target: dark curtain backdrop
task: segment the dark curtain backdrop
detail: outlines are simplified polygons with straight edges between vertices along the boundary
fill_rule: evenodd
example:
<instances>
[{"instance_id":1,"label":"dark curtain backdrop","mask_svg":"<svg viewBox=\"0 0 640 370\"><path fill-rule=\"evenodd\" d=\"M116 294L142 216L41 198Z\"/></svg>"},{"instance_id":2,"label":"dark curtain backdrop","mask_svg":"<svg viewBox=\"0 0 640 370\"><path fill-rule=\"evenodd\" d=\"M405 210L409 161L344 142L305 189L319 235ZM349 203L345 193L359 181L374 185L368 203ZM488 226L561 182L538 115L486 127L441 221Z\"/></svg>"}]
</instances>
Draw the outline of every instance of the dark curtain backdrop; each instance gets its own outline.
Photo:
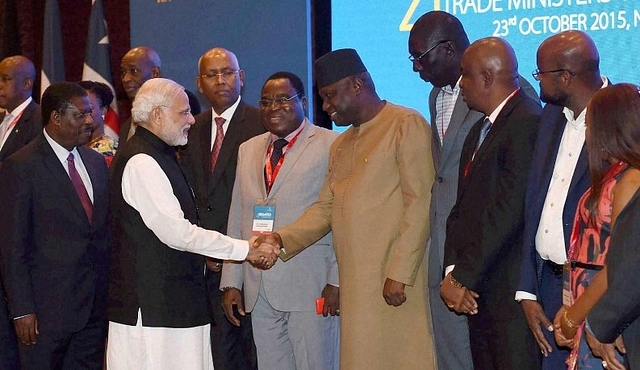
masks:
<instances>
[{"instance_id":1,"label":"dark curtain backdrop","mask_svg":"<svg viewBox=\"0 0 640 370\"><path fill-rule=\"evenodd\" d=\"M34 99L39 100L40 86L40 70L42 59L42 38L44 19L45 0L0 0L0 60L11 55L24 55L33 61L38 72L34 94ZM76 81L81 79L86 47L86 41L91 4L91 0L58 0L62 25L63 43L67 80ZM129 0L103 0L105 14L108 26L110 46L110 56L114 87L116 91L121 120L127 119L130 114L130 103L123 89L119 76L120 59L130 48L130 25ZM311 0L312 10L312 34L314 59L325 54L331 50L331 0ZM330 128L332 123L321 109L321 99L316 99L315 108L309 113L314 115L316 124Z\"/></svg>"},{"instance_id":2,"label":"dark curtain backdrop","mask_svg":"<svg viewBox=\"0 0 640 370\"><path fill-rule=\"evenodd\" d=\"M42 38L44 19L45 0L0 0L0 59L13 55L21 54L32 60L36 67L38 73L34 94L34 99L39 100L40 84L40 70L42 59ZM92 0L58 0L62 27L65 68L67 80L76 81L81 79L85 53L89 18ZM130 49L129 0L103 0L104 9L108 27L110 47L110 56L114 86L119 104L121 119L126 119L129 115L130 105L122 87L119 75L119 66L121 57Z\"/></svg>"}]
</instances>

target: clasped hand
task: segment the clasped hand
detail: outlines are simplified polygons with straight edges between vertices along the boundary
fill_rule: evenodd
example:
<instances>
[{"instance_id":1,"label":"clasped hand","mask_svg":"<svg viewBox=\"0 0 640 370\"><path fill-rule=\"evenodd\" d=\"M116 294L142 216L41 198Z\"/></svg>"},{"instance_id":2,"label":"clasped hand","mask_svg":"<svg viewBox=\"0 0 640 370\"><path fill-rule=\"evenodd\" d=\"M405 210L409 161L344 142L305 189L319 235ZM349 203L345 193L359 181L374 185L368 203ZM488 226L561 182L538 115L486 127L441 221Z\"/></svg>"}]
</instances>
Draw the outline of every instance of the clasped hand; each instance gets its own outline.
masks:
<instances>
[{"instance_id":1,"label":"clasped hand","mask_svg":"<svg viewBox=\"0 0 640 370\"><path fill-rule=\"evenodd\" d=\"M276 233L271 234L267 234L256 237L252 237L249 241L250 246L248 255L247 255L246 260L251 263L254 267L267 270L266 269L272 268L277 260L282 244L281 237Z\"/></svg>"},{"instance_id":2,"label":"clasped hand","mask_svg":"<svg viewBox=\"0 0 640 370\"><path fill-rule=\"evenodd\" d=\"M461 287L456 287L451 284L449 273L442 282L440 291L442 299L449 309L454 311L459 314L467 314L474 315L478 313L478 305L475 299L479 298L479 294L463 286Z\"/></svg>"}]
</instances>

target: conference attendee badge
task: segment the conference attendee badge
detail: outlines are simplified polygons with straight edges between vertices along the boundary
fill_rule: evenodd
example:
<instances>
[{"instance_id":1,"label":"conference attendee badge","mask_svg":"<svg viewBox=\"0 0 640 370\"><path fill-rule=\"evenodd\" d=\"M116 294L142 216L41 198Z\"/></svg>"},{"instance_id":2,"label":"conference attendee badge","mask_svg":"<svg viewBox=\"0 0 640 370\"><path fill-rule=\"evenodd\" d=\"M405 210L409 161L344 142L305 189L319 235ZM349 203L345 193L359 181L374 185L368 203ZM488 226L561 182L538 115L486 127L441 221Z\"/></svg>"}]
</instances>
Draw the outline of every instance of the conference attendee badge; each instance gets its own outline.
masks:
<instances>
[{"instance_id":1,"label":"conference attendee badge","mask_svg":"<svg viewBox=\"0 0 640 370\"><path fill-rule=\"evenodd\" d=\"M275 204L273 200L269 200L269 202L265 202L264 200L258 200L254 206L254 210L252 228L252 235L259 235L264 233L268 233L272 232L274 228L275 214L276 208Z\"/></svg>"},{"instance_id":2,"label":"conference attendee badge","mask_svg":"<svg viewBox=\"0 0 640 370\"><path fill-rule=\"evenodd\" d=\"M572 262L568 261L563 264L563 304L567 306L572 306L572 300L570 280L571 264Z\"/></svg>"}]
</instances>

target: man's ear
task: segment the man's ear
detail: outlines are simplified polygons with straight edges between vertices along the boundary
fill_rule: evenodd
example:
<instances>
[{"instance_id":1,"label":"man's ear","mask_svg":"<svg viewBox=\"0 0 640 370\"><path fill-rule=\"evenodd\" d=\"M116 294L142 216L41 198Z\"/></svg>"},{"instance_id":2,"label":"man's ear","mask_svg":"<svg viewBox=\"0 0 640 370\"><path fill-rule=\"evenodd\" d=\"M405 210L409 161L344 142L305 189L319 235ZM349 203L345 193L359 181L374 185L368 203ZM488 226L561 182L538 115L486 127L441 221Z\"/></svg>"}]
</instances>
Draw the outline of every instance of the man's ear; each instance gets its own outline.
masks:
<instances>
[{"instance_id":1,"label":"man's ear","mask_svg":"<svg viewBox=\"0 0 640 370\"><path fill-rule=\"evenodd\" d=\"M491 87L493 83L493 77L491 73L489 71L485 70L482 74L484 79L484 85L485 89L487 89Z\"/></svg>"}]
</instances>

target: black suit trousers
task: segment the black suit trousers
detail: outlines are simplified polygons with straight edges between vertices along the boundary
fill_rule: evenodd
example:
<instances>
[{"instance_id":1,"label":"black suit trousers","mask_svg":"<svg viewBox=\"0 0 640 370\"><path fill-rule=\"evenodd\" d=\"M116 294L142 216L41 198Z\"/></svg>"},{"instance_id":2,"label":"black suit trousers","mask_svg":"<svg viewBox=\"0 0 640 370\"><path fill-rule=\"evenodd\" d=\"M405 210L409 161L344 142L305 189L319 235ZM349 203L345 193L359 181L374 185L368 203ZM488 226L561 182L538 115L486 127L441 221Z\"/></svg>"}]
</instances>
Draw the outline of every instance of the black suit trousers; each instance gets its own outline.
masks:
<instances>
[{"instance_id":1,"label":"black suit trousers","mask_svg":"<svg viewBox=\"0 0 640 370\"><path fill-rule=\"evenodd\" d=\"M221 276L221 272L214 272L207 270L207 281L209 292L211 306L212 320L210 333L214 368L217 370L257 370L257 358L255 345L253 341L251 318L248 312L244 317L237 315L241 323L240 327L236 327L227 320L222 309L222 298L223 292L219 289Z\"/></svg>"}]
</instances>

